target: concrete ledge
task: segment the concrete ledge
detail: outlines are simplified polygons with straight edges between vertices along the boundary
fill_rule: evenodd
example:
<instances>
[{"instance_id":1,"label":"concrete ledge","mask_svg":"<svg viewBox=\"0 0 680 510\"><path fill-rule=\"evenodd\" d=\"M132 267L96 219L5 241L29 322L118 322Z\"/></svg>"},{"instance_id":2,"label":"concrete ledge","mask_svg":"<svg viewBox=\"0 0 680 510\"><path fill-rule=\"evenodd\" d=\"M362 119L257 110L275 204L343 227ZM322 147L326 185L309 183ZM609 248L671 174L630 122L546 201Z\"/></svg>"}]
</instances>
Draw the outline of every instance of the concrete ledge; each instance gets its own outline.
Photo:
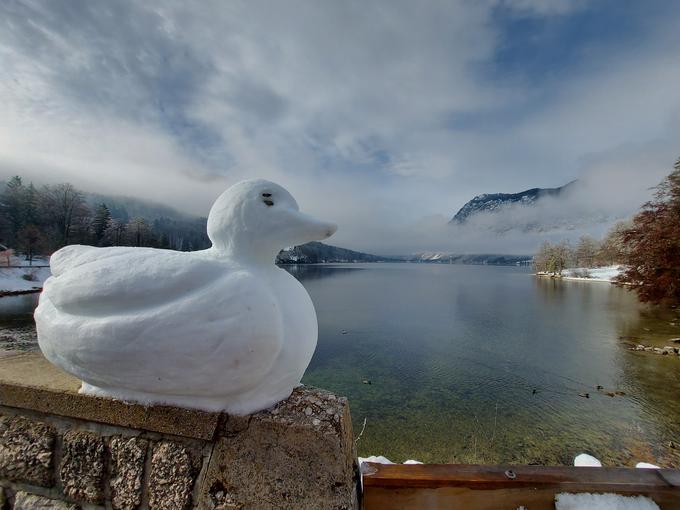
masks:
<instances>
[{"instance_id":1,"label":"concrete ledge","mask_svg":"<svg viewBox=\"0 0 680 510\"><path fill-rule=\"evenodd\" d=\"M198 439L210 440L214 438L219 424L220 414L167 406L149 406L78 394L80 381L51 364L39 353L29 353L0 358L0 405L19 408L125 427L140 429Z\"/></svg>"}]
</instances>

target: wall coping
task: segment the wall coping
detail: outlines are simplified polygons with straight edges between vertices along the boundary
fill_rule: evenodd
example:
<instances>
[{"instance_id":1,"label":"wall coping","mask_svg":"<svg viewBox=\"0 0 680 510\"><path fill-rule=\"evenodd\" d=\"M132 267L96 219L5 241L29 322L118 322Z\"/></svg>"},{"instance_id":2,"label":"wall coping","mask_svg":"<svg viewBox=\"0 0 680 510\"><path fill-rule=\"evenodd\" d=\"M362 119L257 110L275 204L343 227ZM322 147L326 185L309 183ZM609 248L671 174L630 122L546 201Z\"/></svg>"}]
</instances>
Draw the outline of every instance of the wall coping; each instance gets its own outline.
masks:
<instances>
[{"instance_id":1,"label":"wall coping","mask_svg":"<svg viewBox=\"0 0 680 510\"><path fill-rule=\"evenodd\" d=\"M0 357L0 405L130 428L139 429L197 439L212 440L216 435L220 422L221 413L158 405L148 406L100 397L79 394L80 381L49 362L39 353L21 353Z\"/></svg>"}]
</instances>

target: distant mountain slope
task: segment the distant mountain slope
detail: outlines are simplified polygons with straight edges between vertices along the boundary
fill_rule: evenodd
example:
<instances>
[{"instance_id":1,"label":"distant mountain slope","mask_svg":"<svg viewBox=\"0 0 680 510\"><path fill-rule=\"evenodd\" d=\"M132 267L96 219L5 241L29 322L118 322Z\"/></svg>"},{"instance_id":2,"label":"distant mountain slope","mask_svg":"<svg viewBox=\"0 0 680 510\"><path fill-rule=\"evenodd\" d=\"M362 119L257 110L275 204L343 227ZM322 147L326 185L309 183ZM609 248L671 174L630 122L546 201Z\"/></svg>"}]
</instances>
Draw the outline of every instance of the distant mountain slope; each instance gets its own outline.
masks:
<instances>
[{"instance_id":1,"label":"distant mountain slope","mask_svg":"<svg viewBox=\"0 0 680 510\"><path fill-rule=\"evenodd\" d=\"M183 213L171 207L131 197L119 196L112 196L90 193L86 193L86 200L93 208L104 202L110 210L112 217L126 221L135 217L141 217L153 224L154 229L187 249L193 250L206 248L210 246L210 242L206 234L206 226L207 218L194 216ZM372 262L387 261L391 259L350 250L317 242L312 242L303 245L285 249L277 257L276 262L280 264L297 264L331 262Z\"/></svg>"},{"instance_id":2,"label":"distant mountain slope","mask_svg":"<svg viewBox=\"0 0 680 510\"><path fill-rule=\"evenodd\" d=\"M134 218L142 218L147 221L157 235L165 240L165 247L182 251L193 251L209 248L211 244L206 232L207 218L191 215L180 211L172 207L141 199L125 196L116 196L93 193L85 193L86 202L93 210L103 203L107 206L113 219L121 221L125 223Z\"/></svg>"},{"instance_id":3,"label":"distant mountain slope","mask_svg":"<svg viewBox=\"0 0 680 510\"><path fill-rule=\"evenodd\" d=\"M565 185L557 188L533 188L517 193L499 193L478 195L464 205L453 217L450 223L455 224L460 224L464 223L477 214L484 212L499 212L503 209L510 206L530 206L534 205L541 199L547 197L557 197L562 195L574 185L578 181L573 181Z\"/></svg>"},{"instance_id":4,"label":"distant mountain slope","mask_svg":"<svg viewBox=\"0 0 680 510\"><path fill-rule=\"evenodd\" d=\"M330 262L335 263L358 262L377 262L394 261L394 259L359 252L317 242L311 242L306 244L282 250L277 257L276 263L281 264L292 264L317 263Z\"/></svg>"},{"instance_id":5,"label":"distant mountain slope","mask_svg":"<svg viewBox=\"0 0 680 510\"><path fill-rule=\"evenodd\" d=\"M423 252L404 258L409 262L439 263L450 264L489 265L529 265L532 260L532 256L528 255L479 254L455 254L443 252Z\"/></svg>"},{"instance_id":6,"label":"distant mountain slope","mask_svg":"<svg viewBox=\"0 0 680 510\"><path fill-rule=\"evenodd\" d=\"M143 218L150 222L162 218L166 218L174 220L193 220L198 217L184 213L172 207L150 201L127 196L115 195L108 195L86 192L85 197L86 201L90 207L95 208L104 202L110 211L113 218L125 221L138 217Z\"/></svg>"}]
</instances>

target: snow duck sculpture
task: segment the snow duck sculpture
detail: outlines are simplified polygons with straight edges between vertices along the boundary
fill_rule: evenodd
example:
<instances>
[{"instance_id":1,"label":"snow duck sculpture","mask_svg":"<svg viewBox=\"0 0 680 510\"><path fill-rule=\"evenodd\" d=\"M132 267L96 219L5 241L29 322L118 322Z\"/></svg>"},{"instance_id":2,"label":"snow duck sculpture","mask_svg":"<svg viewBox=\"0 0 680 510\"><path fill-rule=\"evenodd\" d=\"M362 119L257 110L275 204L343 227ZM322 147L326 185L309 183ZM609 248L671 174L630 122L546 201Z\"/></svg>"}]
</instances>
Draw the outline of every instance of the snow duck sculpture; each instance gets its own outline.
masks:
<instances>
[{"instance_id":1,"label":"snow duck sculpture","mask_svg":"<svg viewBox=\"0 0 680 510\"><path fill-rule=\"evenodd\" d=\"M207 228L212 247L204 251L182 252L149 248L68 246L56 252L50 260L52 276L46 281L35 314L39 344L45 358L82 380L81 393L149 404L167 404L244 415L264 409L288 397L300 381L316 347L318 329L316 315L309 295L295 278L273 264L277 253L284 247L328 238L338 227L303 214L291 194L281 186L265 180L247 180L234 185L217 198L209 214Z\"/></svg>"}]
</instances>

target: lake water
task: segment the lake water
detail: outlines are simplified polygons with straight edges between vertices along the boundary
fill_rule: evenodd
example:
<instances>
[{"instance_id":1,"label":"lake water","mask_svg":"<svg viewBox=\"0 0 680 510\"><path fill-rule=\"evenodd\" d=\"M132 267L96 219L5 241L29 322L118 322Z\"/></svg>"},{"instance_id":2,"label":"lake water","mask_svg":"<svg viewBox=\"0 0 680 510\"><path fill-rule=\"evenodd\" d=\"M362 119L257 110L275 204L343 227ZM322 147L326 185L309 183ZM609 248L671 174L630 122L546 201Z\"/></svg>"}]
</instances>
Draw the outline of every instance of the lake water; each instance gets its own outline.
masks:
<instances>
[{"instance_id":1,"label":"lake water","mask_svg":"<svg viewBox=\"0 0 680 510\"><path fill-rule=\"evenodd\" d=\"M345 265L290 266L286 268L305 285L315 304L319 319L319 345L303 381L349 397L355 436L365 427L357 444L359 455L382 454L398 462L411 457L426 462L571 464L576 453L589 452L609 465L631 465L640 460L667 466L680 467L680 426L680 358L628 351L629 342L663 346L673 337L680 337L680 318L676 312L656 310L641 306L632 293L606 283L557 281L532 277L527 268L422 264L353 264ZM0 349L34 349L30 315L36 296L0 299ZM606 395L617 391L624 393L613 397Z\"/></svg>"}]
</instances>

